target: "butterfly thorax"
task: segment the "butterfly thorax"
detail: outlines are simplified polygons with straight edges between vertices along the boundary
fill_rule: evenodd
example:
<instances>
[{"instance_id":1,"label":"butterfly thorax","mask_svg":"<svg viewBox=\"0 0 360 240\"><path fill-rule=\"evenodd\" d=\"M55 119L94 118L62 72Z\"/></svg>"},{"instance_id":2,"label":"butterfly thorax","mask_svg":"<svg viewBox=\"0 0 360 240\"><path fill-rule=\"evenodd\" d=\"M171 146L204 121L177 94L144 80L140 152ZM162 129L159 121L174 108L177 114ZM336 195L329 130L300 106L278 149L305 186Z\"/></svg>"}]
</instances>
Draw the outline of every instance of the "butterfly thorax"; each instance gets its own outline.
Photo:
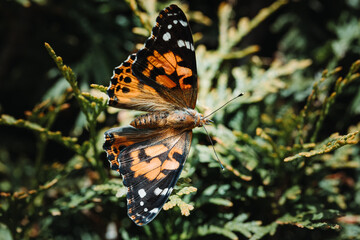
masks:
<instances>
[{"instance_id":1,"label":"butterfly thorax","mask_svg":"<svg viewBox=\"0 0 360 240\"><path fill-rule=\"evenodd\" d=\"M151 112L140 116L134 119L130 124L132 126L139 129L143 129L170 128L189 130L196 127L200 127L204 125L210 124L211 120L206 118L201 114L192 109L184 109L182 110L177 110L169 112L165 112L161 111L157 112Z\"/></svg>"}]
</instances>

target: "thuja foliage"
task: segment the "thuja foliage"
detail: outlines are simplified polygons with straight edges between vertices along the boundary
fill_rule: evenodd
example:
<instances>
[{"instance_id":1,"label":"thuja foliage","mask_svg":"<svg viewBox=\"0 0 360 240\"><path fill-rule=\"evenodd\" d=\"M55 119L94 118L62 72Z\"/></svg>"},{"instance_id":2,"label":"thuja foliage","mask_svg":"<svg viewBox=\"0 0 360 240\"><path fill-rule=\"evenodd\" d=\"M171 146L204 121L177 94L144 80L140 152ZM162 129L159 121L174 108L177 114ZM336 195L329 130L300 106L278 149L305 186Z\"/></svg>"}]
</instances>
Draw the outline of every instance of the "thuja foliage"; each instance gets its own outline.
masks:
<instances>
[{"instance_id":1,"label":"thuja foliage","mask_svg":"<svg viewBox=\"0 0 360 240\"><path fill-rule=\"evenodd\" d=\"M360 158L359 140L360 122L349 125L346 132L337 132L335 124L328 124L330 118L336 118L330 122L343 121L344 112L337 112L348 90L360 83L360 59L349 66L339 67L326 70L311 79L304 74L313 61L307 59L290 59L286 61L276 58L270 62L255 55L261 46L252 45L241 50L237 47L249 33L288 1L280 0L261 10L251 19L246 18L234 19L232 6L228 3L221 3L218 9L218 47L209 49L205 44L196 44L196 50L200 88L197 107L199 112L208 114L222 103L243 91L244 95L213 115L214 125L207 127L216 150L225 168L221 170L205 134L202 129L195 129L191 151L177 186L157 218L147 226L140 228L134 225L126 214L126 190L118 173L110 171L102 150L103 132L114 125L98 124L118 113L119 124L126 125L138 112L111 109L106 106L105 86L93 84L90 93L80 89L75 73L46 42L46 49L70 87L58 96L42 102L26 113L27 119L18 119L6 114L1 115L0 122L1 127L14 127L30 130L36 138L36 154L32 167L25 160L14 164L6 156L2 156L1 172L7 177L2 182L20 181L11 172L25 172L29 181L20 188L1 191L0 214L0 235L5 239L68 239L77 238L100 239L104 238L139 239L147 237L153 239L206 239L211 238L234 239L302 239L306 238L353 239L360 234L359 215L360 209L359 180ZM69 137L53 129L53 125L60 112L68 108L72 104L76 104L86 121L87 138ZM144 27L134 28L134 33L148 36L158 10L154 1L129 1L129 5ZM73 156L61 162L45 160L45 149L51 141L73 151ZM211 20L199 12L186 11L191 21L210 24ZM195 33L195 41L201 41L201 34ZM245 58L249 61L245 64L239 64L238 60ZM347 99L351 104L357 99Z\"/></svg>"}]
</instances>

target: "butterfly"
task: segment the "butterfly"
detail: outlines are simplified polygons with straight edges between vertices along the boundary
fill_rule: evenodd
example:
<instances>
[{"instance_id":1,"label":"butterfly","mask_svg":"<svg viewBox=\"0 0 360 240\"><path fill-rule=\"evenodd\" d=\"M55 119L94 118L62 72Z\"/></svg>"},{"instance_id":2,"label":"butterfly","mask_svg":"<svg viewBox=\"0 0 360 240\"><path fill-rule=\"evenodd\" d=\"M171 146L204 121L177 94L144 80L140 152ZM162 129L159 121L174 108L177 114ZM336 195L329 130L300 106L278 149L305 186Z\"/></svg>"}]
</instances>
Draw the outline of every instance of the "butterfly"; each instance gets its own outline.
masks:
<instances>
[{"instance_id":1,"label":"butterfly","mask_svg":"<svg viewBox=\"0 0 360 240\"><path fill-rule=\"evenodd\" d=\"M145 225L155 218L170 195L179 177L190 149L193 128L209 124L211 120L194 110L196 104L198 88L198 81L194 45L191 30L186 17L182 10L176 5L170 5L160 12L151 35L146 41L144 47L136 53L131 55L119 66L115 68L107 92L109 97L108 104L114 107L132 110L138 110L148 112L131 121L130 126L110 129L105 134L105 142L103 146L112 169L118 171L123 177L123 183L128 189L127 198L128 216L139 226Z\"/></svg>"}]
</instances>

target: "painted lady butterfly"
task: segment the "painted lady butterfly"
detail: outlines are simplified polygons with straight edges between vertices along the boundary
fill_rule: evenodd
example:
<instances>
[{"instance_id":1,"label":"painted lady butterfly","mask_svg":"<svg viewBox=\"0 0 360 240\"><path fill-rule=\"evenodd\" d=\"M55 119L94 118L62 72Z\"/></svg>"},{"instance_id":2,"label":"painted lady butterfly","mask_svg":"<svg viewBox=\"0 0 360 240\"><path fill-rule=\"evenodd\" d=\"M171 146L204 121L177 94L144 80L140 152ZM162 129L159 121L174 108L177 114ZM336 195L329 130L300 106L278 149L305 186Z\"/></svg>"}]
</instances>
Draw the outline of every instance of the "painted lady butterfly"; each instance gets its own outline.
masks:
<instances>
[{"instance_id":1,"label":"painted lady butterfly","mask_svg":"<svg viewBox=\"0 0 360 240\"><path fill-rule=\"evenodd\" d=\"M179 177L190 149L193 128L209 124L210 120L194 110L197 98L198 84L194 46L190 26L183 11L177 5L171 5L161 11L152 30L152 34L147 40L144 47L135 54L130 55L121 65L115 68L108 91L110 106L126 109L133 109L149 112L134 119L130 124L131 126L111 129L105 133L104 149L112 169L119 171L123 175L124 185L128 187L127 201L129 217L139 226L144 225L152 221L159 212L171 193Z\"/></svg>"}]
</instances>

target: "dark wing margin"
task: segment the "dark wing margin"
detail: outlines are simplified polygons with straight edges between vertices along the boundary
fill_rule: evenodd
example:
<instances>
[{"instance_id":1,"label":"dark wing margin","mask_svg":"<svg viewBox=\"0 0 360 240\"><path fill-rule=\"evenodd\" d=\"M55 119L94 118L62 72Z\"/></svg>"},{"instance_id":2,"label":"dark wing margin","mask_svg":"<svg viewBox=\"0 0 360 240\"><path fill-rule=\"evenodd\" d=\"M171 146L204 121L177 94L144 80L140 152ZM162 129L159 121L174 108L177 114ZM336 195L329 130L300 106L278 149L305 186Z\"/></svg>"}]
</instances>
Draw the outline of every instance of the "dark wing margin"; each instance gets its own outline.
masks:
<instances>
[{"instance_id":1,"label":"dark wing margin","mask_svg":"<svg viewBox=\"0 0 360 240\"><path fill-rule=\"evenodd\" d=\"M169 130L167 134L164 134L162 138L155 139L149 139L145 141L134 144L125 148L121 153L119 157L120 167L120 172L123 176L124 181L124 185L128 187L127 201L128 207L128 215L137 225L141 226L146 224L153 220L160 211L167 200L175 185L179 177L190 149L192 135L191 131L182 132Z\"/></svg>"},{"instance_id":2,"label":"dark wing margin","mask_svg":"<svg viewBox=\"0 0 360 240\"><path fill-rule=\"evenodd\" d=\"M168 99L180 108L195 108L198 88L198 82L194 44L191 31L190 26L185 15L181 9L175 5L171 5L161 11L152 30L152 34L147 40L144 47L137 53L132 68L134 75L142 81L157 90L164 99Z\"/></svg>"}]
</instances>

